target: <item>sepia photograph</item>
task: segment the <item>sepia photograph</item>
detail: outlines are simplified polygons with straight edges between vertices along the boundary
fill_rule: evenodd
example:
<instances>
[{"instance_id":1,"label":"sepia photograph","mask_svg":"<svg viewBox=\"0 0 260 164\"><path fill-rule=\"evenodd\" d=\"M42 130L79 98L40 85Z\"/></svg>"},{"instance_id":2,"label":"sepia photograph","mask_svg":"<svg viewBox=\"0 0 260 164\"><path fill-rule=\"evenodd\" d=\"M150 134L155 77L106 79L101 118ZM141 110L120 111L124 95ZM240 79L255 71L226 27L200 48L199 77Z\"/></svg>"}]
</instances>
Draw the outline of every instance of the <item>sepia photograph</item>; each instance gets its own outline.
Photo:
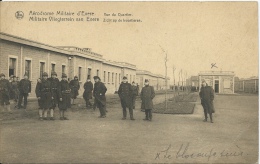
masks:
<instances>
[{"instance_id":1,"label":"sepia photograph","mask_svg":"<svg viewBox=\"0 0 260 164\"><path fill-rule=\"evenodd\" d=\"M0 163L241 163L245 164L258 163L259 151L259 59L258 2L254 1L237 2L233 1L210 2L204 1L195 2L169 1L142 1L112 2L105 1L101 2L0 2Z\"/></svg>"}]
</instances>

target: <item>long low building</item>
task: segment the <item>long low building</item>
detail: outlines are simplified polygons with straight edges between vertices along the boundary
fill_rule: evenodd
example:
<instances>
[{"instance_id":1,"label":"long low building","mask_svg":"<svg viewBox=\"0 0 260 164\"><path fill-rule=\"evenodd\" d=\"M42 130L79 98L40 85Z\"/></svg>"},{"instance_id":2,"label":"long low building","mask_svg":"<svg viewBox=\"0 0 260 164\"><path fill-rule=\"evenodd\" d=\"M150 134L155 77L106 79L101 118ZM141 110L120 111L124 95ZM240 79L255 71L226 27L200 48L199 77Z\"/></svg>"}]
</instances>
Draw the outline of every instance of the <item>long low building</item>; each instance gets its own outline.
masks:
<instances>
[{"instance_id":1,"label":"long low building","mask_svg":"<svg viewBox=\"0 0 260 164\"><path fill-rule=\"evenodd\" d=\"M154 87L155 90L162 90L167 88L168 90L170 87L169 83L170 78L167 79L168 83L167 81L167 85L166 87L165 81L165 77L161 75L157 74L154 74L148 71L142 70L137 70L136 73L136 81L140 86L144 86L145 79L148 79L149 81L149 85Z\"/></svg>"},{"instance_id":2,"label":"long low building","mask_svg":"<svg viewBox=\"0 0 260 164\"><path fill-rule=\"evenodd\" d=\"M57 72L59 79L63 73L66 73L70 81L74 76L78 75L81 88L79 94L83 95L83 85L89 75L93 82L93 76L98 75L105 84L108 89L107 93L116 93L124 75L127 76L130 82L137 80L136 67L135 65L129 63L106 60L99 53L92 52L90 48L81 48L69 46L57 47L34 41L19 37L4 33L0 33L0 71L5 74L7 78L12 75L18 76L21 79L25 73L29 73L29 78L32 83L32 92L29 97L35 97L34 89L36 88L37 79L41 77L43 72L46 72L50 75L52 71ZM162 82L158 79L158 87L163 88ZM158 76L159 79L164 79L160 76Z\"/></svg>"},{"instance_id":3,"label":"long low building","mask_svg":"<svg viewBox=\"0 0 260 164\"><path fill-rule=\"evenodd\" d=\"M235 92L239 92L252 93L258 93L259 77L253 77L249 78L240 78L242 79L237 78L235 81Z\"/></svg>"}]
</instances>

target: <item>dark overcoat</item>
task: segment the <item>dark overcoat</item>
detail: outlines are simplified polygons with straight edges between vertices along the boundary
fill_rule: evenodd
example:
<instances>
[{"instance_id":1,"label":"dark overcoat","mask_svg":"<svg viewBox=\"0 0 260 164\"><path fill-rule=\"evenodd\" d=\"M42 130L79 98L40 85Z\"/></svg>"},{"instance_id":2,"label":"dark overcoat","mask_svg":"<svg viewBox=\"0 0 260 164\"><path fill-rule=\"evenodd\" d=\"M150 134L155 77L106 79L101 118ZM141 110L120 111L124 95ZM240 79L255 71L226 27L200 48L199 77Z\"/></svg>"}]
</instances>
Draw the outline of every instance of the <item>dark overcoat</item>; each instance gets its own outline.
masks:
<instances>
[{"instance_id":1,"label":"dark overcoat","mask_svg":"<svg viewBox=\"0 0 260 164\"><path fill-rule=\"evenodd\" d=\"M31 92L31 82L27 79L28 80L22 79L18 84L18 86L19 92L25 94L23 93L27 94Z\"/></svg>"},{"instance_id":2,"label":"dark overcoat","mask_svg":"<svg viewBox=\"0 0 260 164\"><path fill-rule=\"evenodd\" d=\"M6 79L2 79L4 80L0 80L0 99L1 103L6 102L8 106L9 103L10 94L9 96L9 94L11 90L11 86L10 82ZM1 105L3 105L2 103Z\"/></svg>"},{"instance_id":3,"label":"dark overcoat","mask_svg":"<svg viewBox=\"0 0 260 164\"><path fill-rule=\"evenodd\" d=\"M12 81L11 84L12 92L10 94L10 98L12 99L16 99L17 100L19 95L19 91L18 84L20 84L16 81Z\"/></svg>"},{"instance_id":4,"label":"dark overcoat","mask_svg":"<svg viewBox=\"0 0 260 164\"><path fill-rule=\"evenodd\" d=\"M96 82L94 85L93 96L95 97L95 101L98 101L104 105L105 107L106 103L106 99L105 94L107 90L106 85L105 87L104 83L100 82Z\"/></svg>"},{"instance_id":5,"label":"dark overcoat","mask_svg":"<svg viewBox=\"0 0 260 164\"><path fill-rule=\"evenodd\" d=\"M119 87L118 93L121 101L121 104L123 108L127 107L128 108L132 108L133 104L132 103L133 92L132 87L130 83L124 83L122 82ZM125 105L127 106L124 106Z\"/></svg>"},{"instance_id":6,"label":"dark overcoat","mask_svg":"<svg viewBox=\"0 0 260 164\"><path fill-rule=\"evenodd\" d=\"M85 100L88 99L92 99L93 84L90 80L88 83L87 81L84 85L84 90L83 97Z\"/></svg>"},{"instance_id":7,"label":"dark overcoat","mask_svg":"<svg viewBox=\"0 0 260 164\"><path fill-rule=\"evenodd\" d=\"M70 107L70 99L71 93L70 95L71 90L69 84L67 80L62 80L59 82L58 89L58 95L59 99L62 98L62 101L59 101L59 102L58 106L60 110L65 110Z\"/></svg>"},{"instance_id":8,"label":"dark overcoat","mask_svg":"<svg viewBox=\"0 0 260 164\"><path fill-rule=\"evenodd\" d=\"M140 96L142 101L141 108L142 109L153 109L153 101L152 101L155 96L155 92L153 86L146 86L142 88Z\"/></svg>"},{"instance_id":9,"label":"dark overcoat","mask_svg":"<svg viewBox=\"0 0 260 164\"><path fill-rule=\"evenodd\" d=\"M137 86L133 85L132 86L133 95L136 96L138 95L138 90Z\"/></svg>"},{"instance_id":10,"label":"dark overcoat","mask_svg":"<svg viewBox=\"0 0 260 164\"><path fill-rule=\"evenodd\" d=\"M79 94L78 89L79 91L80 86L79 81L74 79L75 80L71 80L69 84L71 91L71 98L76 99Z\"/></svg>"},{"instance_id":11,"label":"dark overcoat","mask_svg":"<svg viewBox=\"0 0 260 164\"><path fill-rule=\"evenodd\" d=\"M41 108L46 109L48 109L52 107L52 94L51 85L50 81L43 79L41 79L41 83L37 83L36 92L36 96L39 97L40 97L40 102Z\"/></svg>"},{"instance_id":12,"label":"dark overcoat","mask_svg":"<svg viewBox=\"0 0 260 164\"><path fill-rule=\"evenodd\" d=\"M49 80L51 84L52 95L54 99L53 100L53 104L55 107L55 104L58 104L58 100L59 98L57 89L58 89L59 82L58 78L48 78L48 82Z\"/></svg>"},{"instance_id":13,"label":"dark overcoat","mask_svg":"<svg viewBox=\"0 0 260 164\"><path fill-rule=\"evenodd\" d=\"M40 96L41 92L40 94L40 88L41 82L37 82L35 90L35 93L37 98L42 96ZM43 105L42 106L42 102L39 98L38 100L38 104L40 109L42 109Z\"/></svg>"},{"instance_id":14,"label":"dark overcoat","mask_svg":"<svg viewBox=\"0 0 260 164\"><path fill-rule=\"evenodd\" d=\"M207 112L208 113L214 113L213 103L214 97L214 92L212 88L213 87L207 86L203 87L201 87L201 90L199 94L201 99L201 103L203 107Z\"/></svg>"}]
</instances>

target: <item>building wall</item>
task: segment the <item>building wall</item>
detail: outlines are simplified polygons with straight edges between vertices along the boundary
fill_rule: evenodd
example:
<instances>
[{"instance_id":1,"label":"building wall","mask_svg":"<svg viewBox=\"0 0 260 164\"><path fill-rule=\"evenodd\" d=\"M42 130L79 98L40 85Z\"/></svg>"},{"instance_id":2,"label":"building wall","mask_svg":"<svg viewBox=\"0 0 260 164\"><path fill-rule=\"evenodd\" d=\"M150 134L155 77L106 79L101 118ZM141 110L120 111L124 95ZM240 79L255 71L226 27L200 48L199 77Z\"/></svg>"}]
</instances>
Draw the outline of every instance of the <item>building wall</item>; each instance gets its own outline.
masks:
<instances>
[{"instance_id":1,"label":"building wall","mask_svg":"<svg viewBox=\"0 0 260 164\"><path fill-rule=\"evenodd\" d=\"M114 92L118 91L119 86L122 81L123 76L122 75L122 71L121 67L114 66L107 64L103 63L103 70L101 80L103 81L106 86L108 90L107 89L107 93L116 93ZM104 75L105 72L105 77Z\"/></svg>"},{"instance_id":2,"label":"building wall","mask_svg":"<svg viewBox=\"0 0 260 164\"><path fill-rule=\"evenodd\" d=\"M219 83L219 92L217 93L221 93L230 94L234 93L234 81L233 83L234 76L230 76L226 75L225 76L217 75L218 76L214 75L212 76L208 75L204 76L205 75L200 75L199 77L200 81L199 82L199 86L201 86L201 81L204 79L210 87L211 86L216 92L215 84L218 79Z\"/></svg>"}]
</instances>

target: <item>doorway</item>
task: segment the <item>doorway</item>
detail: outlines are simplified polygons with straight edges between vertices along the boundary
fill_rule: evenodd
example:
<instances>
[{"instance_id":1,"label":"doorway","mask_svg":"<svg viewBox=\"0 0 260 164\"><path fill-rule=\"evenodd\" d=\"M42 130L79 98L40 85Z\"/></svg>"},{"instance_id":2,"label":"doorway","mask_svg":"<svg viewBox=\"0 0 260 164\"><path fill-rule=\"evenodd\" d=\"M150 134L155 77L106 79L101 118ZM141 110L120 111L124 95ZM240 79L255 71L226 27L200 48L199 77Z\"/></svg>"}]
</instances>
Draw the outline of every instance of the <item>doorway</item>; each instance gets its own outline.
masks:
<instances>
[{"instance_id":1,"label":"doorway","mask_svg":"<svg viewBox=\"0 0 260 164\"><path fill-rule=\"evenodd\" d=\"M215 88L214 86L215 93L219 93L219 80L215 80Z\"/></svg>"}]
</instances>

